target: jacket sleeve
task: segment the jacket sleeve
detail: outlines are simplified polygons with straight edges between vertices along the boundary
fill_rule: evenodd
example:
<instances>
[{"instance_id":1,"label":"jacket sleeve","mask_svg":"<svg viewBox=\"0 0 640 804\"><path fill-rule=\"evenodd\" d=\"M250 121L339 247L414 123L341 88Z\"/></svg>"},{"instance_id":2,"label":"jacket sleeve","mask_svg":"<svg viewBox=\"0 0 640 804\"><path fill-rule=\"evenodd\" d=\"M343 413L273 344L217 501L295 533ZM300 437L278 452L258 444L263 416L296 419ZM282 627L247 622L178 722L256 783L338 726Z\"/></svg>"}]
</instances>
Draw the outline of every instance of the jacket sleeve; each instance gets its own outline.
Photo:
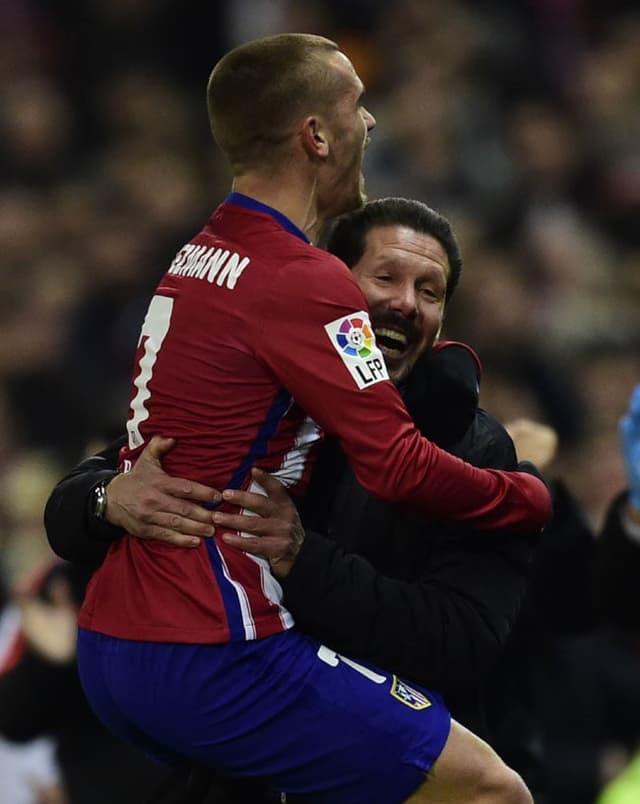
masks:
<instances>
[{"instance_id":1,"label":"jacket sleeve","mask_svg":"<svg viewBox=\"0 0 640 804\"><path fill-rule=\"evenodd\" d=\"M124 437L111 444L103 451L86 459L79 464L55 486L45 506L44 521L47 536L50 546L58 556L69 561L97 567L102 561L111 542L123 535L122 530L89 515L89 496L92 489L101 481L113 477L117 472L118 453L120 448L124 443Z\"/></svg>"}]
</instances>

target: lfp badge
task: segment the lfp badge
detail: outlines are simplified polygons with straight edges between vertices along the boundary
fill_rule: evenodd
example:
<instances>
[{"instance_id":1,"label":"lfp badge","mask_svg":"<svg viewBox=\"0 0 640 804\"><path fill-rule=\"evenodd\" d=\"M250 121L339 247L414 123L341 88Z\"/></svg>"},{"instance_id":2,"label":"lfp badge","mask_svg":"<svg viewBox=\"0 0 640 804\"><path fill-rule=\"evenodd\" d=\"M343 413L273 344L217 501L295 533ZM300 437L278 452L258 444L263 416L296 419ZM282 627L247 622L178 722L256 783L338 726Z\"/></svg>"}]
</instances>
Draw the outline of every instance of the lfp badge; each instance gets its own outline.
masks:
<instances>
[{"instance_id":1,"label":"lfp badge","mask_svg":"<svg viewBox=\"0 0 640 804\"><path fill-rule=\"evenodd\" d=\"M365 358L371 356L374 339L370 324L362 318L358 317L352 317L344 319L337 334L336 339L338 344L342 349L345 354Z\"/></svg>"},{"instance_id":2,"label":"lfp badge","mask_svg":"<svg viewBox=\"0 0 640 804\"><path fill-rule=\"evenodd\" d=\"M362 389L378 382L389 379L384 359L375 342L375 338L367 312L361 311L343 317L325 325L325 329L334 347L339 354L359 388Z\"/></svg>"}]
</instances>

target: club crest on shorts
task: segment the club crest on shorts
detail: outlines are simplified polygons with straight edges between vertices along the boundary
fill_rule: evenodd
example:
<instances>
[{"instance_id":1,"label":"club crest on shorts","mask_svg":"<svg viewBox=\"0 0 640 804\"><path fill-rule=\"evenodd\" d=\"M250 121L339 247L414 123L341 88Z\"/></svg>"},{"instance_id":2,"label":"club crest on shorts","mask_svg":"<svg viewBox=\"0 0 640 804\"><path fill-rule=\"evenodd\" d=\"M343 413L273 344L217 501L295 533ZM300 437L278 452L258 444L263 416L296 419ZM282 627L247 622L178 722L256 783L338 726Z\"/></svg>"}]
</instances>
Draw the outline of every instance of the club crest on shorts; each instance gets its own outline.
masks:
<instances>
[{"instance_id":1,"label":"club crest on shorts","mask_svg":"<svg viewBox=\"0 0 640 804\"><path fill-rule=\"evenodd\" d=\"M415 710L420 710L428 708L432 705L431 701L421 692L411 687L394 675L391 690L391 695L407 706Z\"/></svg>"},{"instance_id":2,"label":"club crest on shorts","mask_svg":"<svg viewBox=\"0 0 640 804\"><path fill-rule=\"evenodd\" d=\"M325 325L325 329L334 347L340 356L360 390L378 382L389 379L383 356L376 344L368 313L361 311L340 318Z\"/></svg>"}]
</instances>

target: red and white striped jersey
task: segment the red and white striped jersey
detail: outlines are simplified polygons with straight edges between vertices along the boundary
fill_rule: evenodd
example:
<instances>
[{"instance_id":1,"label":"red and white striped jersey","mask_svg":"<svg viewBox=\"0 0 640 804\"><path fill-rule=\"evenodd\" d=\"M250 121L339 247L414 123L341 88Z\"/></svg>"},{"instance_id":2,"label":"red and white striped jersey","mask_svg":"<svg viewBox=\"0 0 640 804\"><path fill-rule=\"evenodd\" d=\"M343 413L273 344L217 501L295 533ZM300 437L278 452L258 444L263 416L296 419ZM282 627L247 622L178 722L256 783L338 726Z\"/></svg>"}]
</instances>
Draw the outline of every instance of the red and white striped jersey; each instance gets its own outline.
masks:
<instances>
[{"instance_id":1,"label":"red and white striped jersey","mask_svg":"<svg viewBox=\"0 0 640 804\"><path fill-rule=\"evenodd\" d=\"M295 493L304 489L322 430L338 435L361 483L379 497L412 503L441 518L455 519L480 527L541 527L548 514L548 495L542 483L528 475L478 470L436 448L416 431L387 372L369 322L363 295L348 269L339 260L310 244L302 232L277 211L244 196L233 194L214 212L205 228L178 253L152 298L142 329L134 366L125 463L134 460L154 433L176 438L176 445L165 460L166 471L223 489L248 487L253 464L270 471ZM265 562L227 546L217 535L193 550L127 536L114 544L90 583L79 620L81 627L118 637L149 641L212 643L259 638L290 628L294 620L281 604L281 589Z\"/></svg>"}]
</instances>

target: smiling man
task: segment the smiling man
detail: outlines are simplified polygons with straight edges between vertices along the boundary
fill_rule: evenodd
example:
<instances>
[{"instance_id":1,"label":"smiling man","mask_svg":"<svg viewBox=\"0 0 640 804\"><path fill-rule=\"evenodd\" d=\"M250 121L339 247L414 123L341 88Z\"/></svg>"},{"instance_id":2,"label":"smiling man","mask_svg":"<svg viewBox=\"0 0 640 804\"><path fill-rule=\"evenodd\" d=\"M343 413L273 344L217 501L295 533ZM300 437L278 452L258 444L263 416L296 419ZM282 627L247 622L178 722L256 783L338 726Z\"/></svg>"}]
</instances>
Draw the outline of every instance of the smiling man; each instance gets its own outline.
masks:
<instances>
[{"instance_id":1,"label":"smiling man","mask_svg":"<svg viewBox=\"0 0 640 804\"><path fill-rule=\"evenodd\" d=\"M442 327L445 307L458 284L462 263L449 223L436 212L420 202L399 198L388 198L368 203L363 209L333 223L328 236L327 248L349 266L366 298L378 347L384 356L390 379L398 386L407 377L420 355L430 349L437 340Z\"/></svg>"}]
</instances>

